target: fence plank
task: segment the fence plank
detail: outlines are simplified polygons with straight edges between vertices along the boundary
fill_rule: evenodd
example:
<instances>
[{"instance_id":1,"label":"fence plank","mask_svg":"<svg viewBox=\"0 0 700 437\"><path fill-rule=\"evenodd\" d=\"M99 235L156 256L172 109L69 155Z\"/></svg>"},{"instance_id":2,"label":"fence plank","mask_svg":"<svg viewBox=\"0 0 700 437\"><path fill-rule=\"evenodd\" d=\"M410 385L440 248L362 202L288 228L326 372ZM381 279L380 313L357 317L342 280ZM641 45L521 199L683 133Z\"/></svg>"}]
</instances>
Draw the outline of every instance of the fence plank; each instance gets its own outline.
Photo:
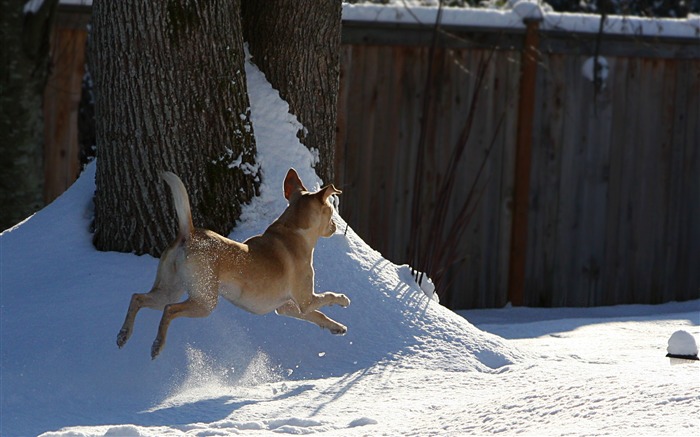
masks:
<instances>
[{"instance_id":1,"label":"fence plank","mask_svg":"<svg viewBox=\"0 0 700 437\"><path fill-rule=\"evenodd\" d=\"M660 134L660 145L663 158L663 190L662 194L664 205L660 212L658 232L660 236L658 260L658 275L655 279L656 291L655 301L660 303L673 300L678 279L675 273L677 259L671 265L668 261L676 256L678 244L677 235L677 224L671 225L679 211L677 178L674 174L679 159L678 148L674 143L674 127L675 115L673 109L675 105L677 84L676 79L677 74L676 69L678 63L667 60L658 60L661 69L659 86L661 90L659 109L660 124L657 128Z\"/></svg>"},{"instance_id":2,"label":"fence plank","mask_svg":"<svg viewBox=\"0 0 700 437\"><path fill-rule=\"evenodd\" d=\"M646 95L647 103L656 108L656 111L642 111L638 106L638 124L640 131L635 159L635 176L634 207L636 213L632 217L632 223L635 243L633 268L638 284L633 291L642 302L659 303L657 297L660 278L662 274L660 270L661 263L659 258L662 250L663 233L663 213L665 206L663 195L665 188L664 168L667 163L662 148L660 130L661 124L659 106L662 90L660 86L663 76L660 62L656 60L640 60L640 76L638 93Z\"/></svg>"},{"instance_id":3,"label":"fence plank","mask_svg":"<svg viewBox=\"0 0 700 437\"><path fill-rule=\"evenodd\" d=\"M533 306L551 305L554 294L554 265L556 234L555 229L558 199L552 187L559 186L561 150L560 138L564 127L563 95L565 82L563 65L564 57L557 55L544 56L538 86L540 93L539 115L535 119L536 126L533 143L533 157L530 207L528 265L526 286L529 291L526 296L525 304Z\"/></svg>"},{"instance_id":4,"label":"fence plank","mask_svg":"<svg viewBox=\"0 0 700 437\"><path fill-rule=\"evenodd\" d=\"M51 57L53 66L44 91L44 118L45 144L44 149L45 171L44 200L48 204L66 190L76 179L80 172L78 126L78 109L82 90L81 86L85 67L85 47L88 33L82 29L56 27L52 32Z\"/></svg>"},{"instance_id":5,"label":"fence plank","mask_svg":"<svg viewBox=\"0 0 700 437\"><path fill-rule=\"evenodd\" d=\"M603 280L607 287L605 304L621 303L630 299L628 279L625 273L629 268L627 252L629 227L625 222L629 205L628 194L632 179L628 171L634 151L632 145L636 140L634 131L630 132L625 128L634 124L634 108L639 102L635 100L638 96L632 88L631 74L635 68L627 58L616 59L615 69L611 71L611 89L615 90L612 101L613 118L610 136L610 160L608 168L608 202L606 222L605 247L606 259L603 270Z\"/></svg>"},{"instance_id":6,"label":"fence plank","mask_svg":"<svg viewBox=\"0 0 700 437\"><path fill-rule=\"evenodd\" d=\"M678 83L675 107L676 114L674 129L674 146L682 149L682 164L680 160L674 168L682 174L681 186L678 194L681 198L676 214L678 226L678 261L674 266L674 275L679 279L673 298L680 300L697 298L700 293L700 275L698 271L700 260L700 207L700 107L696 97L700 95L700 59L679 63L677 78Z\"/></svg>"},{"instance_id":7,"label":"fence plank","mask_svg":"<svg viewBox=\"0 0 700 437\"><path fill-rule=\"evenodd\" d=\"M559 304L570 306L585 306L594 304L600 291L600 270L604 255L604 239L590 237L603 234L607 194L607 181L602 177L609 158L608 143L600 139L608 137L611 123L610 87L606 86L597 90L594 84L583 77L581 69L586 57L567 57L567 87L576 91L570 96L566 132L572 132L571 143L564 145L560 194L560 217L559 224L564 226L563 235L556 237L559 244L558 253L555 259L560 260L561 271L555 289L567 289ZM565 191L565 187L571 187L570 191Z\"/></svg>"}]
</instances>

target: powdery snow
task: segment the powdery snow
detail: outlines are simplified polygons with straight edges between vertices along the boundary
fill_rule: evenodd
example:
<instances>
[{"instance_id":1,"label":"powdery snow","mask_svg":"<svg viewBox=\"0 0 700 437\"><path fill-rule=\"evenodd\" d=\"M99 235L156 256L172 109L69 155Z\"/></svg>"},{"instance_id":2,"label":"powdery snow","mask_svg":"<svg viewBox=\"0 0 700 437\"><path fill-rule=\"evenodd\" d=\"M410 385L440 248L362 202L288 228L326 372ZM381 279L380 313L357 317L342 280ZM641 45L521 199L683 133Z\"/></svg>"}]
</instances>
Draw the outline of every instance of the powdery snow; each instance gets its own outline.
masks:
<instances>
[{"instance_id":1,"label":"powdery snow","mask_svg":"<svg viewBox=\"0 0 700 437\"><path fill-rule=\"evenodd\" d=\"M694 363L676 366L664 357L666 339L680 327L698 336L700 301L659 306L631 306L600 309L535 310L519 308L465 312L462 317L438 305L414 283L408 267L394 265L364 243L338 216L338 233L319 242L315 253L316 289L344 292L353 300L349 308L327 308L327 314L350 328L346 337L333 336L308 323L273 315L253 316L223 301L206 319L178 319L170 326L168 346L154 362L150 358L150 348L161 313L145 309L139 313L131 341L120 351L114 343L132 293L149 289L159 261L149 256L97 252L91 244L90 225L95 168L93 163L68 192L25 222L0 235L1 436L104 436L260 435L270 433L341 435L446 435L482 434L569 435L696 435L700 426L700 367ZM260 231L286 206L280 190L286 168L294 165L309 188L321 185L310 166L315 158L295 138L300 125L255 67L247 65L252 114L263 180L261 195L248 206L232 237L240 240Z\"/></svg>"}]
</instances>

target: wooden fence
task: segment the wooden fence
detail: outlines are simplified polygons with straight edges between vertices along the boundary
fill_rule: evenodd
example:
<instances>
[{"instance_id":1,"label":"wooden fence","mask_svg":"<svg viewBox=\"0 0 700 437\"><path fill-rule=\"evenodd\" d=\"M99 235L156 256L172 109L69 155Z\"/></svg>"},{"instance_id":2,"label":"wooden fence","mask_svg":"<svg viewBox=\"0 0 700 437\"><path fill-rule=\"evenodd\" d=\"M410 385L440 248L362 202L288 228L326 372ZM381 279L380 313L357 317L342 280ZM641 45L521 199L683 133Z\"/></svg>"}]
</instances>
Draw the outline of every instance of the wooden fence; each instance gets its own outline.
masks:
<instances>
[{"instance_id":1,"label":"wooden fence","mask_svg":"<svg viewBox=\"0 0 700 437\"><path fill-rule=\"evenodd\" d=\"M475 92L477 99L464 156L460 159L450 208L443 214L448 226L456 220L485 158L485 168L476 189L480 199L467 228L455 241L458 250L446 265L444 303L453 308L499 307L513 300L513 289L522 294L517 303L534 306L578 306L629 303L653 303L700 298L700 44L695 40L606 36L598 52L608 60L609 74L604 87L598 88L581 74L582 64L596 52L596 35L538 31L536 84L531 105L522 105L520 95L524 31L515 29L501 30L452 26L441 34L435 55L441 72L430 88L434 94L428 123L423 118L432 28L428 26L398 25L345 21L343 27L335 183L343 187L342 215L367 242L394 262L407 263L412 242L420 253L429 247L430 214L458 138L464 134ZM77 163L77 87L82 74L84 45L89 8L64 9L54 36L54 74L47 88L45 109L47 124L47 201L55 197L74 181ZM514 262L512 242L514 191L524 183L515 177L520 111L531 125L531 165L526 167L526 229L515 233L526 245L518 250L525 255ZM411 223L415 178L422 180L415 225ZM509 269L522 262L523 283L509 283Z\"/></svg>"},{"instance_id":2,"label":"wooden fence","mask_svg":"<svg viewBox=\"0 0 700 437\"><path fill-rule=\"evenodd\" d=\"M583 306L628 303L652 303L700 298L700 46L696 40L663 40L637 37L605 38L598 52L608 60L608 78L600 88L582 74L582 64L596 53L596 35L539 31L538 64L531 121L532 125L525 255L521 303L532 306ZM511 247L523 33L453 27L439 41L441 72L425 151L418 151L422 120L431 37L431 28L358 22L344 24L337 146L337 182L345 188L340 210L353 229L375 248L395 262L409 263L408 252L413 232L410 221L415 172L419 167L422 187L420 226L430 226L426 212L435 206L434 193L469 114L473 92L479 94L466 151L458 167L459 176L446 219L455 221L489 147L493 144L478 191L481 199L449 268L445 304L453 308L498 307L513 299L508 284ZM488 62L484 80L477 90L479 65ZM426 232L422 232L418 248L427 246ZM424 160L417 168L416 156Z\"/></svg>"}]
</instances>

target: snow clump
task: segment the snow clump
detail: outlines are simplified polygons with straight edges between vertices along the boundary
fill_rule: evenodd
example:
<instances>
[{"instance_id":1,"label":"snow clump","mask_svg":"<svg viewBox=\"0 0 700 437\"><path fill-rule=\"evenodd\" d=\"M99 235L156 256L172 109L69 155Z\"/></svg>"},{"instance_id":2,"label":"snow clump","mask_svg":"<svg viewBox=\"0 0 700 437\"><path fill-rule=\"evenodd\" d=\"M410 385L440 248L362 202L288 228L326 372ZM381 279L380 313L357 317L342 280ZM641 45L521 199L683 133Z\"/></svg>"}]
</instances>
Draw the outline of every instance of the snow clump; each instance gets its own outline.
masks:
<instances>
[{"instance_id":1,"label":"snow clump","mask_svg":"<svg viewBox=\"0 0 700 437\"><path fill-rule=\"evenodd\" d=\"M698 347L694 338L693 335L683 330L679 330L672 334L668 341L667 351L669 355L682 356L698 356Z\"/></svg>"}]
</instances>

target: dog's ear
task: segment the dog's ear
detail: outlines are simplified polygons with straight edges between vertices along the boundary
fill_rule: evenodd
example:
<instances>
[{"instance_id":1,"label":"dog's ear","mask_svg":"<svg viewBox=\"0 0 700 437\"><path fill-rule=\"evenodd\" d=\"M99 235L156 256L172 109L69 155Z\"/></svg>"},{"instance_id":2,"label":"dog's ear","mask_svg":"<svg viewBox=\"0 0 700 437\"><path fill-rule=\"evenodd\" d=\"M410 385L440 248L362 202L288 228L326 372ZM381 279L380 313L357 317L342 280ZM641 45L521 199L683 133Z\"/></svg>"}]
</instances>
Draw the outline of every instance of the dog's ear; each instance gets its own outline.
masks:
<instances>
[{"instance_id":1,"label":"dog's ear","mask_svg":"<svg viewBox=\"0 0 700 437\"><path fill-rule=\"evenodd\" d=\"M290 199L294 193L302 191L308 191L303 184L296 171L292 168L290 168L285 178L283 186L284 191L284 195L287 200L291 200Z\"/></svg>"},{"instance_id":2,"label":"dog's ear","mask_svg":"<svg viewBox=\"0 0 700 437\"><path fill-rule=\"evenodd\" d=\"M321 189L320 193L322 202L325 203L330 196L336 194L341 194L342 192L343 191L337 189L333 184L331 184Z\"/></svg>"}]
</instances>

